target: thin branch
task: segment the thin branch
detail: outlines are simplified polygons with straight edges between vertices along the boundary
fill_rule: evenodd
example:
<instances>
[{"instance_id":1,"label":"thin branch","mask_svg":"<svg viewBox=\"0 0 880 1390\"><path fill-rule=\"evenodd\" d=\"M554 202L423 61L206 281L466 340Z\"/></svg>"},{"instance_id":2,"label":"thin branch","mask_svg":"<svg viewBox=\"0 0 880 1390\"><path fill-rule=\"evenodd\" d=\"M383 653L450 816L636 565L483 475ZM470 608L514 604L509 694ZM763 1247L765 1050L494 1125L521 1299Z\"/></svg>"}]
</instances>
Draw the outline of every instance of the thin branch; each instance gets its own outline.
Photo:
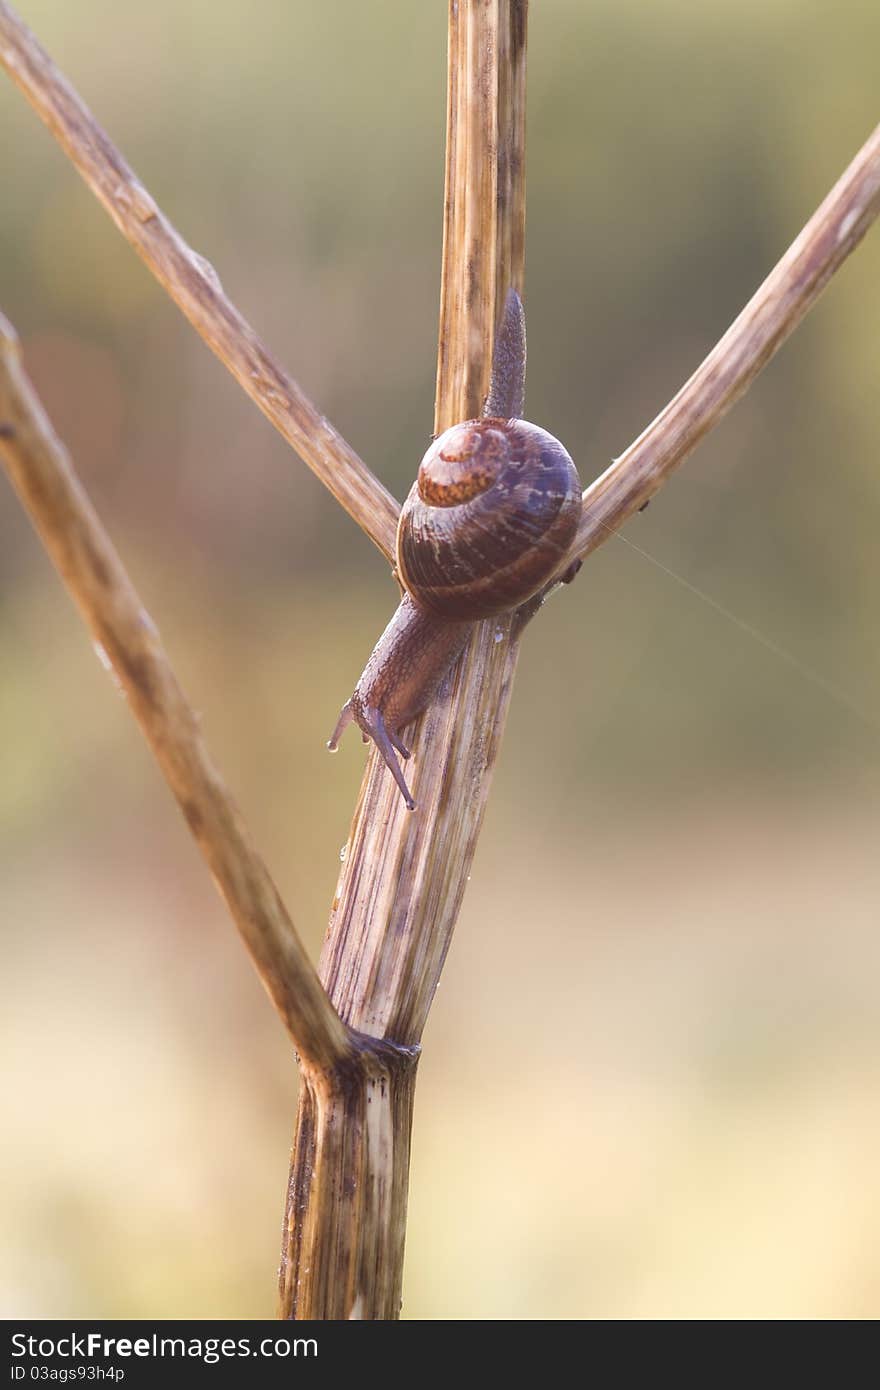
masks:
<instances>
[{"instance_id":1,"label":"thin branch","mask_svg":"<svg viewBox=\"0 0 880 1390\"><path fill-rule=\"evenodd\" d=\"M351 1054L352 1040L323 989L264 864L254 848L238 810L209 757L202 738L198 719L182 692L156 630L74 472L69 456L55 432L21 364L19 345L13 329L0 314L0 454L15 489L98 646L98 652L111 666L237 925L260 976L306 1065L328 1068Z\"/></svg>"},{"instance_id":2,"label":"thin branch","mask_svg":"<svg viewBox=\"0 0 880 1390\"><path fill-rule=\"evenodd\" d=\"M6 414L0 377L0 448L52 555L117 671L307 1064L298 1118L281 1265L282 1312L288 1316L396 1316L399 1304L414 1063L472 862L508 706L518 651L511 615L481 624L443 691L414 729L414 780L420 814L411 817L376 754L371 753L355 814L320 967L338 1017L319 988L280 902L201 746L199 734L143 609L80 491L7 343L3 356L8 380ZM524 208L523 159L526 0L449 0L450 70L446 216L436 428L477 413L486 388L494 321L507 286L522 287ZM396 504L273 363L223 295L210 269L182 242L41 50L0 0L0 57L134 245L240 381L388 556L392 551ZM859 240L878 210L878 131L720 345L651 427L584 495L584 516L573 555L590 551L650 496L746 388Z\"/></svg>"},{"instance_id":3,"label":"thin branch","mask_svg":"<svg viewBox=\"0 0 880 1390\"><path fill-rule=\"evenodd\" d=\"M625 452L585 491L583 514L572 555L587 555L642 507L742 395L818 298L828 281L857 246L880 213L880 130L878 126L800 234L707 358L666 407Z\"/></svg>"},{"instance_id":4,"label":"thin branch","mask_svg":"<svg viewBox=\"0 0 880 1390\"><path fill-rule=\"evenodd\" d=\"M123 234L200 335L270 421L383 553L392 561L399 504L272 356L226 295L212 266L186 244L39 43L4 0L0 0L0 62L61 146Z\"/></svg>"},{"instance_id":5,"label":"thin branch","mask_svg":"<svg viewBox=\"0 0 880 1390\"><path fill-rule=\"evenodd\" d=\"M516 647L510 643L511 617L504 616L480 625L446 687L414 727L408 768L419 812L410 814L382 762L372 751L354 819L320 967L321 976L343 1018L356 1029L410 1046L420 1041L467 883L507 712L516 660ZM450 0L447 175L435 431L477 414L488 389L494 327L509 286L523 286L526 6L523 0Z\"/></svg>"},{"instance_id":6,"label":"thin branch","mask_svg":"<svg viewBox=\"0 0 880 1390\"><path fill-rule=\"evenodd\" d=\"M510 639L510 616L479 624L455 671L414 730L412 770L419 811L411 815L380 757L372 751L353 820L320 965L331 998L350 1027L393 1043L401 1056L418 1045L438 983L471 867L510 699L517 647ZM522 286L524 223L524 134L526 0L450 0L446 208L436 429L478 412L488 386L494 324L509 285ZM313 1078L301 1092L281 1263L281 1311L285 1317L397 1317L399 1305L414 1068L401 1064L368 1093L349 1076L344 1089L322 1095ZM343 1149L339 1130L351 1136Z\"/></svg>"}]
</instances>

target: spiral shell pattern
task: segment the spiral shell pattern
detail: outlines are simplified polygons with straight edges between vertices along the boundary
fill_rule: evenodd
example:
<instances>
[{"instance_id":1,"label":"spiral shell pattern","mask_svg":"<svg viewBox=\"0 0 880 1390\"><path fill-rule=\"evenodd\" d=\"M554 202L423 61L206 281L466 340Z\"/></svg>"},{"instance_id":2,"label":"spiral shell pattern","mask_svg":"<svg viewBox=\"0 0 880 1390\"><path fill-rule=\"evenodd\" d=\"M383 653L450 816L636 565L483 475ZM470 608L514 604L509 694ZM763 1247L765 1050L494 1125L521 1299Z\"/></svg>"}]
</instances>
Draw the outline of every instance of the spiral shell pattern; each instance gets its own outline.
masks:
<instances>
[{"instance_id":1,"label":"spiral shell pattern","mask_svg":"<svg viewBox=\"0 0 880 1390\"><path fill-rule=\"evenodd\" d=\"M398 571L403 584L418 603L447 619L478 619L514 608L535 594L557 571L575 536L581 505L581 487L574 464L562 444L546 431L524 420L484 418L453 426L434 441L426 453L401 515L397 538Z\"/></svg>"}]
</instances>

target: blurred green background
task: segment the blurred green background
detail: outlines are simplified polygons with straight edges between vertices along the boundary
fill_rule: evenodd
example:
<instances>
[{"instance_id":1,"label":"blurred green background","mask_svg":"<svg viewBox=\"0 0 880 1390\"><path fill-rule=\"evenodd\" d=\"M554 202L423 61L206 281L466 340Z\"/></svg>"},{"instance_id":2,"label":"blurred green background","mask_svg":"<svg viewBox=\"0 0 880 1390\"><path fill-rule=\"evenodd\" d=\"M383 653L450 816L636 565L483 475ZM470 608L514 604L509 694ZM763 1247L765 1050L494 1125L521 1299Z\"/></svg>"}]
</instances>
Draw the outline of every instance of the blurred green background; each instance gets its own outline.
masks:
<instances>
[{"instance_id":1,"label":"blurred green background","mask_svg":"<svg viewBox=\"0 0 880 1390\"><path fill-rule=\"evenodd\" d=\"M779 656L617 540L604 547L530 631L474 876L427 1033L416 1112L404 1309L405 1317L852 1317L880 1315L879 803L880 235L875 231L751 392L626 534L780 648ZM169 796L8 486L0 485L0 903L4 959L3 1313L7 1316L269 1316L297 1084L289 1048ZM353 735L333 761L323 743L396 599L378 555L225 374L142 267L5 77L0 82L0 307L19 327L31 372L154 617L298 925L317 957L364 757ZM169 215L292 373L399 497L404 495L431 429L442 201L446 5L181 0L21 0L20 9ZM876 122L880 10L861 1L544 1L531 13L528 172L529 415L566 441L587 482L642 429L697 364L817 206Z\"/></svg>"}]
</instances>

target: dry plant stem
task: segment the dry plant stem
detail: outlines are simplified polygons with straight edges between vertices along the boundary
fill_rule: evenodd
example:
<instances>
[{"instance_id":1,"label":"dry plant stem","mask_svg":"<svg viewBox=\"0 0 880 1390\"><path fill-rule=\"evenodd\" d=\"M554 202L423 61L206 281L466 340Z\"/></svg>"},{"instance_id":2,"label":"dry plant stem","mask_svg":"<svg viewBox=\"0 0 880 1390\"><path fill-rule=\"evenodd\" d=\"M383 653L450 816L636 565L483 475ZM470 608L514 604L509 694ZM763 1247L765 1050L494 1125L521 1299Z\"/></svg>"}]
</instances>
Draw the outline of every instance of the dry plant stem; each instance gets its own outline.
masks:
<instances>
[{"instance_id":1,"label":"dry plant stem","mask_svg":"<svg viewBox=\"0 0 880 1390\"><path fill-rule=\"evenodd\" d=\"M375 753L371 757L354 820L321 963L321 976L344 1019L357 1029L411 1045L418 1044L462 898L505 719L516 658L508 623L481 625L453 676L448 698L439 700L422 721L414 745L412 785L420 810L411 818ZM498 14L493 6L452 3L450 27L450 92L447 191L436 430L477 413L486 388L486 343L506 284L522 285L522 264L508 259L523 242L501 226L522 224L522 46L512 41L523 8L502 6L505 32L479 30ZM636 444L585 493L584 522L572 555L592 550L646 500L734 402L785 338L878 213L878 154L875 134L784 259L700 370ZM304 1091L299 1117L287 1228L290 1244L282 1258L282 1312L289 1316L340 1316L326 1311L327 1280L319 1291L298 1285L295 1276L318 1247L297 1223L297 1201L310 1211L310 1163L314 1163L321 1130L314 1101ZM395 1112L390 1089L381 1134L395 1137L386 1154L385 1186L406 1197L401 1168L407 1161L411 1084ZM499 169L517 171L507 206L497 178ZM490 58L505 51L510 60L499 81ZM489 213L493 167L499 226ZM498 104L481 106L480 94L495 91ZM376 1212L368 1197L361 1208L363 1221ZM329 1146L335 1131L331 1117L322 1131ZM351 1282L346 1285L349 1309L355 1306ZM394 1310L374 1309L372 1316L391 1316ZM492 158L506 144L506 158Z\"/></svg>"},{"instance_id":2,"label":"dry plant stem","mask_svg":"<svg viewBox=\"0 0 880 1390\"><path fill-rule=\"evenodd\" d=\"M155 628L77 478L70 461L24 371L15 333L0 315L0 454L14 487L90 631L108 660L224 897L260 975L302 1058L309 1066L329 1068L348 1058L357 1045L331 1004L298 937L269 874L253 846L238 811L206 752L197 717L183 695Z\"/></svg>"},{"instance_id":3,"label":"dry plant stem","mask_svg":"<svg viewBox=\"0 0 880 1390\"><path fill-rule=\"evenodd\" d=\"M407 1048L417 1048L437 985L470 869L507 711L515 661L509 618L480 625L445 689L416 727L410 768L419 812L411 815L381 760L372 752L353 821L320 966L321 976L343 1018L354 1028ZM436 430L478 413L488 386L493 330L508 286L522 287L526 5L505 0L454 0L450 6L447 177ZM284 1317L396 1317L399 1308L414 1071L412 1067L381 1093L362 1078L329 1106L305 1087L298 1116L281 1272L281 1310ZM338 1237L348 1219L365 1235L357 1250L361 1269L372 1269L372 1287L353 1279L348 1248ZM353 1116L362 1118L333 1191L324 1181L329 1153L335 1165L343 1144L342 1127Z\"/></svg>"},{"instance_id":4,"label":"dry plant stem","mask_svg":"<svg viewBox=\"0 0 880 1390\"><path fill-rule=\"evenodd\" d=\"M388 559L392 559L399 504L272 356L225 294L212 267L183 240L44 50L10 7L0 0L0 62L61 146L122 233L215 354L262 411Z\"/></svg>"},{"instance_id":5,"label":"dry plant stem","mask_svg":"<svg viewBox=\"0 0 880 1390\"><path fill-rule=\"evenodd\" d=\"M659 489L669 476L742 395L818 298L829 280L856 247L880 212L880 130L878 126L786 253L703 363L644 432L584 493L584 511L572 555L585 556L599 545Z\"/></svg>"},{"instance_id":6,"label":"dry plant stem","mask_svg":"<svg viewBox=\"0 0 880 1390\"><path fill-rule=\"evenodd\" d=\"M385 770L371 753L319 968L339 1016L317 983L280 900L203 748L196 718L183 699L154 631L21 370L12 335L0 335L0 450L16 487L96 638L106 650L301 1054L305 1081L298 1114L281 1270L281 1312L296 1317L394 1317L399 1309L411 1114L418 1045L463 895L507 710L516 657L509 620L481 625L433 709L423 718L413 741L419 816L410 817ZM517 0L450 0L447 183L435 430L477 413L487 386L493 324L508 285L522 289L524 208L524 79L526 4ZM0 0L0 59L136 249L239 382L386 555L392 555L398 505L271 358L224 295L211 268L184 243L24 26ZM584 517L572 555L589 553L645 502L738 398L813 302L880 210L880 133L878 129L722 341L659 417L584 494Z\"/></svg>"}]
</instances>

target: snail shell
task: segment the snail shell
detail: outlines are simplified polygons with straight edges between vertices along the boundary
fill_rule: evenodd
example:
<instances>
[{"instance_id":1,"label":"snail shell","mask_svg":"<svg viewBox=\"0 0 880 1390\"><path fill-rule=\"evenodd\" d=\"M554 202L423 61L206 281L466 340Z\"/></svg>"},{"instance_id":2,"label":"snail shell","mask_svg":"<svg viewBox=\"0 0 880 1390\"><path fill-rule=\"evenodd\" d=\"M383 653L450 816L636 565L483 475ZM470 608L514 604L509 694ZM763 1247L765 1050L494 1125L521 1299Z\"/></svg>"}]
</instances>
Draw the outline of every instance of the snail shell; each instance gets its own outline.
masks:
<instances>
[{"instance_id":1,"label":"snail shell","mask_svg":"<svg viewBox=\"0 0 880 1390\"><path fill-rule=\"evenodd\" d=\"M512 609L529 599L553 577L574 539L581 508L581 486L574 464L562 444L544 429L521 419L482 418L455 425L439 436L426 452L400 518L397 537L397 564L401 582L417 602L443 619L477 619Z\"/></svg>"}]
</instances>

